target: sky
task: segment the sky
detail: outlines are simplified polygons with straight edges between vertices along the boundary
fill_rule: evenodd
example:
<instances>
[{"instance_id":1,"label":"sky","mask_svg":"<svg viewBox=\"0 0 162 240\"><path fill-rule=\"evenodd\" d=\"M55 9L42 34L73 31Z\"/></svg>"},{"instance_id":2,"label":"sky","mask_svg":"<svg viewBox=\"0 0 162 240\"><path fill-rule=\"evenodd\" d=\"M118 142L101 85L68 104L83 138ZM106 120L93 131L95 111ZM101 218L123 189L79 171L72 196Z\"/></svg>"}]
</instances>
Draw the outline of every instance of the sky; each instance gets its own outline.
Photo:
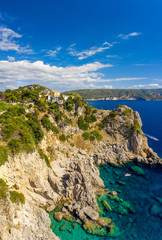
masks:
<instances>
[{"instance_id":1,"label":"sky","mask_svg":"<svg viewBox=\"0 0 162 240\"><path fill-rule=\"evenodd\" d=\"M162 0L97 0L38 0L0 0L0 90L13 89L30 84L39 84L55 90L63 91L67 90L84 89L117 89L162 88Z\"/></svg>"}]
</instances>

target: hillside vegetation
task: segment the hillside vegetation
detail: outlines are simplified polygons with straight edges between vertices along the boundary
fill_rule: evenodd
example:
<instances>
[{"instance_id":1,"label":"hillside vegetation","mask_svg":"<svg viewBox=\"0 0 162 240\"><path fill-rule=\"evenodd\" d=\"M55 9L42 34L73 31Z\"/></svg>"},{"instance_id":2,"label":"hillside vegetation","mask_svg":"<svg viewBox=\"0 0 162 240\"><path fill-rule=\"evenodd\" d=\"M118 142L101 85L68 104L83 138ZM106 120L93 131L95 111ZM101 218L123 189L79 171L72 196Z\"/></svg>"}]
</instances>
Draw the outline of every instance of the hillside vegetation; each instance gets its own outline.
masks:
<instances>
[{"instance_id":1,"label":"hillside vegetation","mask_svg":"<svg viewBox=\"0 0 162 240\"><path fill-rule=\"evenodd\" d=\"M78 94L84 99L104 99L109 98L106 100L110 100L116 98L120 100L130 100L128 99L135 100L162 100L162 89L137 89L139 90L133 89L90 89L86 90L76 90L72 91L76 94ZM68 92L64 92L63 94L68 94Z\"/></svg>"}]
</instances>

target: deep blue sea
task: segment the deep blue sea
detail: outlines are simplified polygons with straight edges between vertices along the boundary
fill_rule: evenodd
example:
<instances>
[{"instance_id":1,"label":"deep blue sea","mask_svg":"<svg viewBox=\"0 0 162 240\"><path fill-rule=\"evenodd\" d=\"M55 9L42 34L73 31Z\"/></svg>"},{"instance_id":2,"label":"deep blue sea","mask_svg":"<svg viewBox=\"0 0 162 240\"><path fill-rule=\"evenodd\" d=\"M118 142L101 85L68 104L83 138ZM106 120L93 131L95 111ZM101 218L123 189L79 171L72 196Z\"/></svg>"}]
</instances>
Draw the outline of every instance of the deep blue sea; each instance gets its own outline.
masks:
<instances>
[{"instance_id":1,"label":"deep blue sea","mask_svg":"<svg viewBox=\"0 0 162 240\"><path fill-rule=\"evenodd\" d=\"M162 169L157 166L150 166L134 163L129 163L121 167L115 167L108 164L100 167L100 176L103 180L106 188L110 190L114 190L118 192L119 198L123 199L123 202L117 202L106 196L97 197L98 203L101 210L100 217L107 217L112 219L119 234L116 238L118 240L162 240ZM139 112L143 123L142 129L145 134L149 135L148 140L149 146L162 157L162 102L152 101L89 101L89 105L99 109L103 108L105 110L111 109L112 111L118 105L126 105ZM113 240L114 238L106 236L93 235L85 232L80 224L75 224L64 219L60 222L57 222L53 217L53 211L50 215L52 225L51 225L53 232L63 240ZM132 171L131 167L136 165L141 168L144 174L140 175L136 174ZM107 212L103 205L103 200L106 200L110 206L112 210ZM132 176L124 177L125 173L130 173ZM125 206L130 206L135 211L131 211Z\"/></svg>"}]
</instances>

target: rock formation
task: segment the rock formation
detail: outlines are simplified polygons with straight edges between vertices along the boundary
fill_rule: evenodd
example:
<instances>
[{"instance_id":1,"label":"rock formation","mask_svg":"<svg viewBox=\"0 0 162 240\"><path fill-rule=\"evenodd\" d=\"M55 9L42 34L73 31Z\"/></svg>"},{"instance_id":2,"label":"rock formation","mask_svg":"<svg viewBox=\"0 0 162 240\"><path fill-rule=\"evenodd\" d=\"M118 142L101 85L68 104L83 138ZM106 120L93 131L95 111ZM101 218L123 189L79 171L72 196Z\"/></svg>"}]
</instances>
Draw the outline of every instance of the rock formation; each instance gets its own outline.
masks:
<instances>
[{"instance_id":1,"label":"rock formation","mask_svg":"<svg viewBox=\"0 0 162 240\"><path fill-rule=\"evenodd\" d=\"M68 200L64 205L60 214L76 215L84 223L90 220L98 220L99 216L97 212L98 206L96 199L96 193L104 191L104 184L102 180L99 176L99 171L97 166L107 163L116 164L123 164L128 161L136 161L149 164L161 164L161 161L157 155L152 149L148 147L147 139L143 134L141 129L142 123L139 114L126 106L118 106L115 111L107 111L99 110L94 113L98 123L102 124L100 131L103 137L101 141L93 140L84 140L82 136L83 130L79 129L76 123L72 125L58 125L53 114L50 115L50 119L53 124L58 126L62 134L71 136L68 141L63 142L59 140L55 133L51 131L47 131L43 127L44 135L43 140L39 143L39 147L43 150L50 159L50 167L48 167L45 161L41 158L37 147L31 154L24 151L14 154L9 154L8 159L5 164L0 166L0 179L2 179L8 184L7 199L0 198L0 239L5 240L23 239L26 240L37 240L46 239L55 240L59 239L52 231L50 227L50 220L47 211L52 211L58 201L64 199ZM25 203L21 204L13 203L9 197L9 191L16 191L25 195ZM84 109L79 110L84 115ZM76 117L73 117L73 122L75 122ZM110 192L112 195L117 193Z\"/></svg>"}]
</instances>

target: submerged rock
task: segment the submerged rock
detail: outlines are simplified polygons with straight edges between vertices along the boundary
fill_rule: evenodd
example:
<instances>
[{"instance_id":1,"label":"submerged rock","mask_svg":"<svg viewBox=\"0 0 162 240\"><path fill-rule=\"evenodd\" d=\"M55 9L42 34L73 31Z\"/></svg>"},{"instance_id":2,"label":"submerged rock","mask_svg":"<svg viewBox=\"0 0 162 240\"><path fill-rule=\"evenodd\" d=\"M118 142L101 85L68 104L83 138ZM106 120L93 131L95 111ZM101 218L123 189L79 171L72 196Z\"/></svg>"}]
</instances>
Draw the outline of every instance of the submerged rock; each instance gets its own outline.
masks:
<instances>
[{"instance_id":1,"label":"submerged rock","mask_svg":"<svg viewBox=\"0 0 162 240\"><path fill-rule=\"evenodd\" d=\"M144 175L144 173L143 169L137 166L132 166L131 169L135 174L140 175Z\"/></svg>"}]
</instances>

